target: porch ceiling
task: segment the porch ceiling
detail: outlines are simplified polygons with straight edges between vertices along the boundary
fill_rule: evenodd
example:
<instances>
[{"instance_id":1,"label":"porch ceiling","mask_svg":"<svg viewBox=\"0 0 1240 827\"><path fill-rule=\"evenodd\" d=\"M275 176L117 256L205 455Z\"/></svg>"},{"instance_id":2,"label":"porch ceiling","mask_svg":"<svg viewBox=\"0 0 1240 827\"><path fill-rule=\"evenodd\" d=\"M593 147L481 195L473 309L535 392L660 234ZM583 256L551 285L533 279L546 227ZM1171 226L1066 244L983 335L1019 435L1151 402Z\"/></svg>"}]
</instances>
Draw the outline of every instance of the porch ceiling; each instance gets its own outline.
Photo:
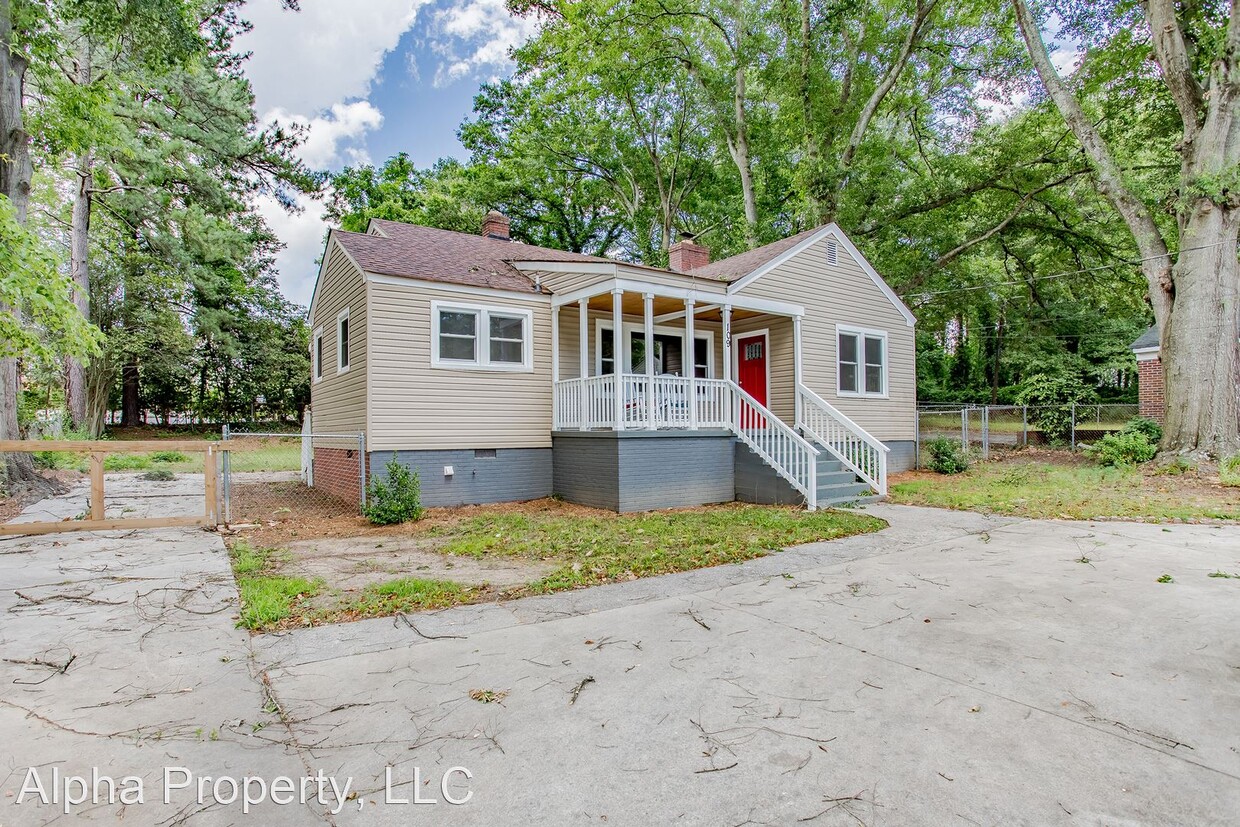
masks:
<instances>
[{"instance_id":1,"label":"porch ceiling","mask_svg":"<svg viewBox=\"0 0 1240 827\"><path fill-rule=\"evenodd\" d=\"M658 316L671 313L683 312L685 308L684 300L656 295L653 300L653 316ZM644 316L644 295L637 292L625 292L622 296L622 313L627 316ZM695 308L695 319L700 320L721 322L723 313L718 308L704 311L700 308L710 307L710 303L699 300ZM612 313L612 294L607 293L589 299L587 303L590 310L605 313ZM733 321L763 316L768 314L734 307L732 313ZM575 310L576 304L566 306Z\"/></svg>"}]
</instances>

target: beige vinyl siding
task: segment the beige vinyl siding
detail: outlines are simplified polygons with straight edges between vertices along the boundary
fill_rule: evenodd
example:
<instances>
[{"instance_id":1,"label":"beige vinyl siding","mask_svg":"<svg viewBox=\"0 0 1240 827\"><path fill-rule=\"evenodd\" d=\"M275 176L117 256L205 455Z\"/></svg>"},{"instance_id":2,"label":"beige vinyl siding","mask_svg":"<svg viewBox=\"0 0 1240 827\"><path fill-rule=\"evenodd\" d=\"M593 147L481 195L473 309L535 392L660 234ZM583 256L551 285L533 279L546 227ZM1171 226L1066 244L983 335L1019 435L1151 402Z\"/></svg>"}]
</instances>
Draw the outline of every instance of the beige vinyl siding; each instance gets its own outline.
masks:
<instances>
[{"instance_id":1,"label":"beige vinyl siding","mask_svg":"<svg viewBox=\"0 0 1240 827\"><path fill-rule=\"evenodd\" d=\"M571 304L560 308L560 379L580 378L579 310L577 305ZM711 331L713 350L712 378L723 378L723 364L722 329L720 322L712 322L699 319L695 324L695 332ZM612 314L602 311L590 311L588 319L588 357L588 375L597 375L597 326L600 321L609 325L612 321ZM659 329L683 330L684 322L683 318L656 325ZM627 314L623 318L625 324L644 325L644 317Z\"/></svg>"},{"instance_id":2,"label":"beige vinyl siding","mask_svg":"<svg viewBox=\"0 0 1240 827\"><path fill-rule=\"evenodd\" d=\"M559 272L542 272L537 275L542 288L549 290L554 294L563 295L593 284L611 280L611 275L571 273ZM526 273L530 278L534 278L534 273Z\"/></svg>"},{"instance_id":3,"label":"beige vinyl siding","mask_svg":"<svg viewBox=\"0 0 1240 827\"><path fill-rule=\"evenodd\" d=\"M842 245L838 246L837 266L827 265L825 238L737 292L741 295L796 302L806 308L802 324L802 375L807 386L875 436L884 440L913 440L916 398L914 328L908 325L905 318ZM886 399L841 396L837 393L836 324L885 331L887 335L887 361L888 391ZM793 366L791 349L783 347L772 337L773 411L790 425L793 421ZM791 322L786 323L791 340Z\"/></svg>"},{"instance_id":4,"label":"beige vinyl siding","mask_svg":"<svg viewBox=\"0 0 1240 827\"><path fill-rule=\"evenodd\" d=\"M323 336L323 355L322 378L316 382L311 376L311 397L312 427L315 432L338 434L354 434L365 430L367 414L367 317L366 284L362 273L339 245L331 243L317 288L310 319L312 349L314 332L321 327ZM337 316L346 307L349 311L349 368L347 372L337 374ZM356 441L329 440L315 443L327 447L356 447Z\"/></svg>"},{"instance_id":5,"label":"beige vinyl siding","mask_svg":"<svg viewBox=\"0 0 1240 827\"><path fill-rule=\"evenodd\" d=\"M552 399L549 302L516 301L499 296L466 294L457 291L371 282L370 371L371 375L369 447L373 450L417 450L518 447L551 447ZM530 310L532 314L533 372L431 368L431 301Z\"/></svg>"}]
</instances>

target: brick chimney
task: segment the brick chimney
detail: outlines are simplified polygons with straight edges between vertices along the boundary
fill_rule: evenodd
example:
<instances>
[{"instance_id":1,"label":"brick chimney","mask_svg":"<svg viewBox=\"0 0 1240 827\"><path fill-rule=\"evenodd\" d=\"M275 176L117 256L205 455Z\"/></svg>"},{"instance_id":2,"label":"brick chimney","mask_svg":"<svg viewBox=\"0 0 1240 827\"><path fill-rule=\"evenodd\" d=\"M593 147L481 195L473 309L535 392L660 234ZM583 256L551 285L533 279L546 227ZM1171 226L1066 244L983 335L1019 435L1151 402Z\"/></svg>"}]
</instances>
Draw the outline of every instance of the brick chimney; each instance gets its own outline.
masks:
<instances>
[{"instance_id":1,"label":"brick chimney","mask_svg":"<svg viewBox=\"0 0 1240 827\"><path fill-rule=\"evenodd\" d=\"M502 240L510 240L510 222L506 216L495 210L491 210L485 215L482 226L481 236Z\"/></svg>"},{"instance_id":2,"label":"brick chimney","mask_svg":"<svg viewBox=\"0 0 1240 827\"><path fill-rule=\"evenodd\" d=\"M702 267L710 263L710 249L700 245L691 240L686 239L673 244L669 249L669 266L671 270L683 273Z\"/></svg>"}]
</instances>

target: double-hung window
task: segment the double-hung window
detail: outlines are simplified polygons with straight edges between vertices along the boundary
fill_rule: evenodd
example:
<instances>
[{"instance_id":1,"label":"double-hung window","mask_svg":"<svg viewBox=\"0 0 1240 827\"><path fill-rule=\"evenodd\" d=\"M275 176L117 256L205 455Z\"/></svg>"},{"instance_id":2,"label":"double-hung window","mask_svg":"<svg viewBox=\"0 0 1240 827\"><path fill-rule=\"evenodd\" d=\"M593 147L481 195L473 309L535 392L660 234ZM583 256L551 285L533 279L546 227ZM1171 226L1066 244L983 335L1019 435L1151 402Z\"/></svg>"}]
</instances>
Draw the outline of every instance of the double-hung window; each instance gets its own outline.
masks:
<instances>
[{"instance_id":1,"label":"double-hung window","mask_svg":"<svg viewBox=\"0 0 1240 827\"><path fill-rule=\"evenodd\" d=\"M490 306L432 302L432 366L438 368L484 369L489 370L532 371L532 312L525 310Z\"/></svg>"},{"instance_id":2,"label":"double-hung window","mask_svg":"<svg viewBox=\"0 0 1240 827\"><path fill-rule=\"evenodd\" d=\"M350 365L349 314L349 309L345 308L337 317L337 373L342 373L348 370Z\"/></svg>"},{"instance_id":3,"label":"double-hung window","mask_svg":"<svg viewBox=\"0 0 1240 827\"><path fill-rule=\"evenodd\" d=\"M840 325L837 329L837 390L840 395L883 397L887 396L887 337L886 332L847 328Z\"/></svg>"},{"instance_id":4,"label":"double-hung window","mask_svg":"<svg viewBox=\"0 0 1240 827\"><path fill-rule=\"evenodd\" d=\"M314 332L313 336L311 353L313 376L314 381L316 382L322 379L323 349L323 328L317 328Z\"/></svg>"}]
</instances>

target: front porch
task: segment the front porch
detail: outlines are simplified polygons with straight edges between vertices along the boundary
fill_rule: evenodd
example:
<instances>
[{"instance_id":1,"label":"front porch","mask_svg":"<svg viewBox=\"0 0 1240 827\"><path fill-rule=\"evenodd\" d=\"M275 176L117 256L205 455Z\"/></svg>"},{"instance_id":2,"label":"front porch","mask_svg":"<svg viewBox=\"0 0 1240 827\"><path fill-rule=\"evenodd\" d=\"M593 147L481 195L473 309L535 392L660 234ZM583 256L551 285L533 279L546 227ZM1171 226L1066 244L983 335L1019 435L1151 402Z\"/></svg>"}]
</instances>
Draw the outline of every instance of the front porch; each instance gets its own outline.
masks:
<instances>
[{"instance_id":1,"label":"front porch","mask_svg":"<svg viewBox=\"0 0 1240 827\"><path fill-rule=\"evenodd\" d=\"M796 304L737 295L721 283L696 283L691 287L611 277L552 298L553 438L592 433L724 436L744 446L800 494L809 509L817 507L820 476L838 485L838 476L851 471L879 496L886 493L886 447L802 384L802 307ZM655 453L629 451L632 456L648 455L653 465L666 462ZM585 443L564 441L575 450Z\"/></svg>"}]
</instances>

